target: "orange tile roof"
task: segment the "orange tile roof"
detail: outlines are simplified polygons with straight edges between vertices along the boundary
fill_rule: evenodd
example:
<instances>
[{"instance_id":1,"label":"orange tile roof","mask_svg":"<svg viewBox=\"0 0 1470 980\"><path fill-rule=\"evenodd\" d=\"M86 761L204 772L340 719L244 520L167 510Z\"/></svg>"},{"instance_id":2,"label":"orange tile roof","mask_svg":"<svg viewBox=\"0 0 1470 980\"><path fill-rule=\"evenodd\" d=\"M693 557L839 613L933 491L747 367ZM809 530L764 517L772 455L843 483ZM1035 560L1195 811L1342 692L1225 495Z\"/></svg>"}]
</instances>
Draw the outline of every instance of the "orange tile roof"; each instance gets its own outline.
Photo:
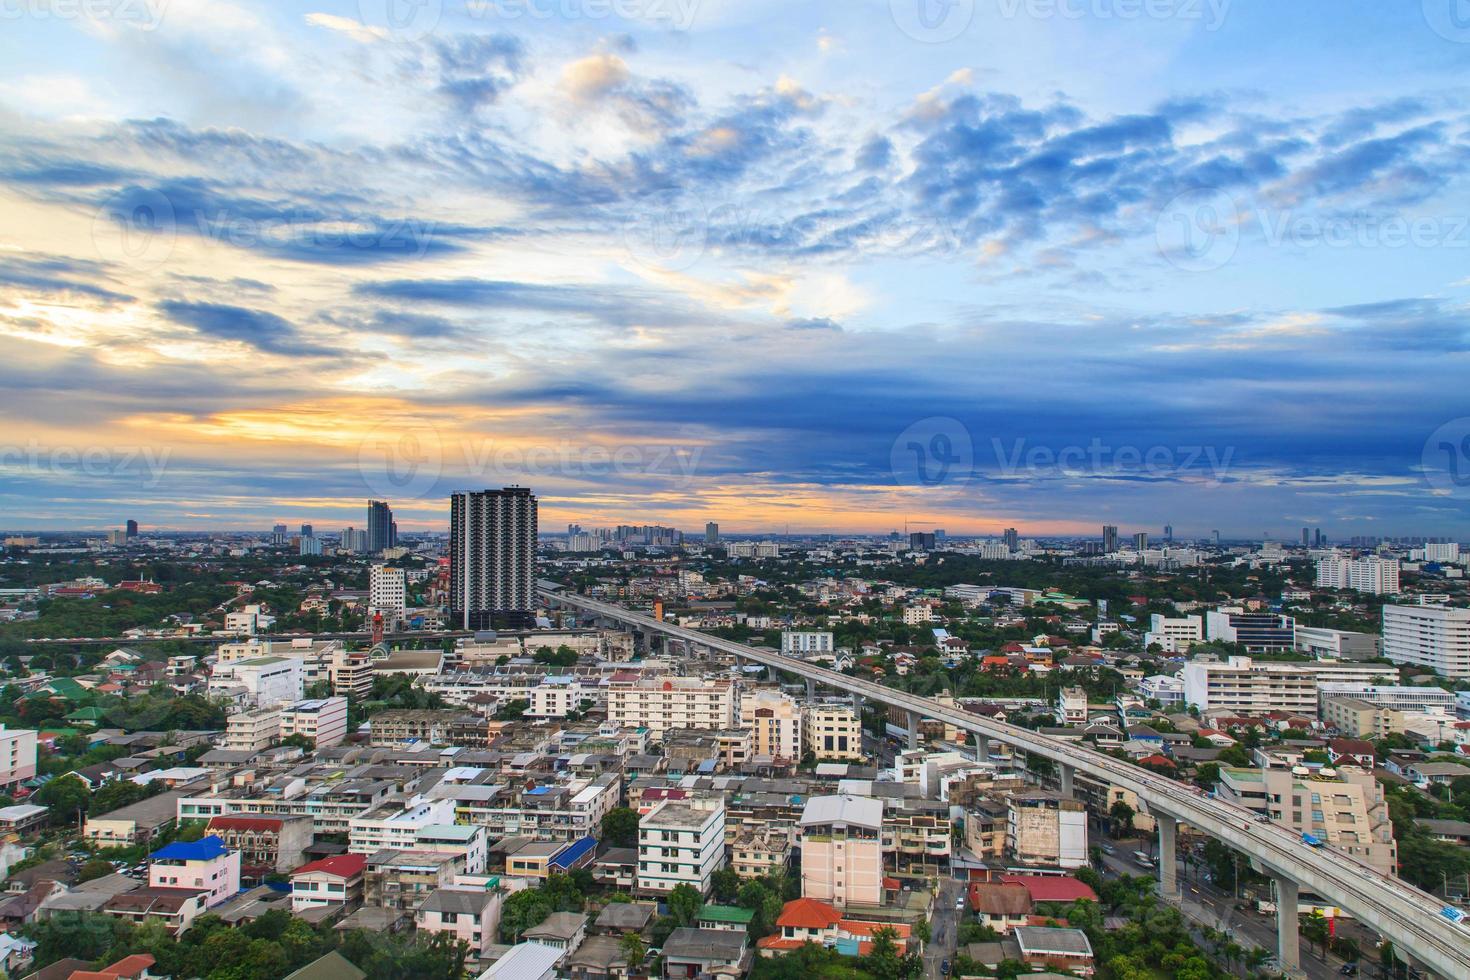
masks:
<instances>
[{"instance_id":1,"label":"orange tile roof","mask_svg":"<svg viewBox=\"0 0 1470 980\"><path fill-rule=\"evenodd\" d=\"M832 905L811 898L801 898L786 903L776 924L783 928L826 929L842 921L842 914Z\"/></svg>"}]
</instances>

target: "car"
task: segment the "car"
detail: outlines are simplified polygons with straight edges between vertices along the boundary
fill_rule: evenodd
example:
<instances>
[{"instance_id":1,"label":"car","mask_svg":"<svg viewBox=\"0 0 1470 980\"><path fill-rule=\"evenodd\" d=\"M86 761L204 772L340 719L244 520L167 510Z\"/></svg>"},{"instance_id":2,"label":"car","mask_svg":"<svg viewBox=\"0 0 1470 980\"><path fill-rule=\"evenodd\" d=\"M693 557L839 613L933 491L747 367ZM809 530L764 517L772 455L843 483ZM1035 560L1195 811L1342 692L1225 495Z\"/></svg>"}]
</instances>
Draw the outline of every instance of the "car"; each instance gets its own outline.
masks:
<instances>
[{"instance_id":1,"label":"car","mask_svg":"<svg viewBox=\"0 0 1470 980\"><path fill-rule=\"evenodd\" d=\"M940 967L940 970L943 975L949 975L951 968L950 962L947 958L942 960Z\"/></svg>"},{"instance_id":2,"label":"car","mask_svg":"<svg viewBox=\"0 0 1470 980\"><path fill-rule=\"evenodd\" d=\"M962 895L956 900L955 907L957 911L964 911L966 906L966 898Z\"/></svg>"},{"instance_id":3,"label":"car","mask_svg":"<svg viewBox=\"0 0 1470 980\"><path fill-rule=\"evenodd\" d=\"M1338 971L1340 975L1347 976L1355 976L1359 972L1357 963L1353 962L1349 962L1344 964Z\"/></svg>"}]
</instances>

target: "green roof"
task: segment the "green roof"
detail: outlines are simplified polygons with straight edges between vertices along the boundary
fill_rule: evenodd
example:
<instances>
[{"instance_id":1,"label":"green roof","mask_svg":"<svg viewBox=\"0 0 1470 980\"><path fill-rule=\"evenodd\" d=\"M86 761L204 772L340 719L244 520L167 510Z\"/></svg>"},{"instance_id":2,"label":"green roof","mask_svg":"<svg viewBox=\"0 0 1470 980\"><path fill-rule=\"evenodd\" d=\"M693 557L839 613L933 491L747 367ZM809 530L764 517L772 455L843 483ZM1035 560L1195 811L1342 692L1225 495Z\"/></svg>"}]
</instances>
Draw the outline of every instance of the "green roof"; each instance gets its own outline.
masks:
<instances>
[{"instance_id":1,"label":"green roof","mask_svg":"<svg viewBox=\"0 0 1470 980\"><path fill-rule=\"evenodd\" d=\"M733 924L748 925L752 922L756 912L751 909L719 905L706 905L701 906L697 917L698 921L712 921Z\"/></svg>"},{"instance_id":2,"label":"green roof","mask_svg":"<svg viewBox=\"0 0 1470 980\"><path fill-rule=\"evenodd\" d=\"M288 975L284 980L363 980L367 974L357 967L336 951L331 951L320 958Z\"/></svg>"},{"instance_id":3,"label":"green roof","mask_svg":"<svg viewBox=\"0 0 1470 980\"><path fill-rule=\"evenodd\" d=\"M87 692L78 682L69 677L59 677L51 680L39 690L42 691L48 690L63 698L70 700L77 700L85 696Z\"/></svg>"},{"instance_id":4,"label":"green roof","mask_svg":"<svg viewBox=\"0 0 1470 980\"><path fill-rule=\"evenodd\" d=\"M88 706L76 710L66 715L63 720L80 722L89 721L99 721L104 720L106 716L102 709L95 706Z\"/></svg>"}]
</instances>

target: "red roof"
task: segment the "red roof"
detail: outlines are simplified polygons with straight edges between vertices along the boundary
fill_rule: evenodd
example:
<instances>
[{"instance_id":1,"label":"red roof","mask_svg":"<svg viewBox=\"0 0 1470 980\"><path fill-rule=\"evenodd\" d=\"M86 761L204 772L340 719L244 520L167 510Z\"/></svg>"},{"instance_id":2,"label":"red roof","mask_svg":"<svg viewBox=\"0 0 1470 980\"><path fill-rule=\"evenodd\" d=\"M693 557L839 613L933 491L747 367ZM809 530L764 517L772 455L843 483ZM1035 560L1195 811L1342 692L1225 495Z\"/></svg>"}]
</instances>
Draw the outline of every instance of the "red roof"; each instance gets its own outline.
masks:
<instances>
[{"instance_id":1,"label":"red roof","mask_svg":"<svg viewBox=\"0 0 1470 980\"><path fill-rule=\"evenodd\" d=\"M297 868L292 872L292 876L309 873L325 873L344 878L350 878L363 873L367 857L359 854L343 854L320 859Z\"/></svg>"},{"instance_id":2,"label":"red roof","mask_svg":"<svg viewBox=\"0 0 1470 980\"><path fill-rule=\"evenodd\" d=\"M282 822L280 818L260 817L216 816L210 819L207 829L212 830L270 831L280 831Z\"/></svg>"},{"instance_id":3,"label":"red roof","mask_svg":"<svg viewBox=\"0 0 1470 980\"><path fill-rule=\"evenodd\" d=\"M149 954L131 954L98 972L98 975L113 978L131 978L139 976L155 965L155 958Z\"/></svg>"},{"instance_id":4,"label":"red roof","mask_svg":"<svg viewBox=\"0 0 1470 980\"><path fill-rule=\"evenodd\" d=\"M1155 753L1138 759L1138 765L1146 765L1157 766L1171 769L1176 768L1176 764L1170 759L1162 754Z\"/></svg>"},{"instance_id":5,"label":"red roof","mask_svg":"<svg viewBox=\"0 0 1470 980\"><path fill-rule=\"evenodd\" d=\"M829 904L811 898L801 898L786 903L776 924L783 928L824 929L830 928L842 920L842 913Z\"/></svg>"},{"instance_id":6,"label":"red roof","mask_svg":"<svg viewBox=\"0 0 1470 980\"><path fill-rule=\"evenodd\" d=\"M1030 894L1033 902L1070 902L1078 900L1098 901L1096 893L1084 883L1072 877L1045 875L1001 875L1000 880L1007 883L1017 883L1025 886Z\"/></svg>"}]
</instances>

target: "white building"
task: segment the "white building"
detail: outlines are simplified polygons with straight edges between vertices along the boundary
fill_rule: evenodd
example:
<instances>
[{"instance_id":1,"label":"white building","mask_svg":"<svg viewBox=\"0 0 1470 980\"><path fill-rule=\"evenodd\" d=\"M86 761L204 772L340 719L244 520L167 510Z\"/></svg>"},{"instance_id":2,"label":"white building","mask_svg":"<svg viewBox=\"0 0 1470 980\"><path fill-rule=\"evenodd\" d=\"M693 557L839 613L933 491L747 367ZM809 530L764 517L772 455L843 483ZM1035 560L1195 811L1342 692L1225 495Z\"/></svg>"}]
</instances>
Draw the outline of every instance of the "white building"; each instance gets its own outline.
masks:
<instances>
[{"instance_id":1,"label":"white building","mask_svg":"<svg viewBox=\"0 0 1470 980\"><path fill-rule=\"evenodd\" d=\"M608 720L629 727L646 727L657 736L670 729L691 728L715 730L732 728L735 721L735 693L733 685L728 679L704 679L689 677L656 677L611 682L608 689Z\"/></svg>"},{"instance_id":2,"label":"white building","mask_svg":"<svg viewBox=\"0 0 1470 980\"><path fill-rule=\"evenodd\" d=\"M723 866L725 853L725 808L721 799L695 799L686 801L663 800L639 820L638 869L638 888L640 892L657 895L666 894L681 884L689 884L705 896L710 892L712 875Z\"/></svg>"},{"instance_id":3,"label":"white building","mask_svg":"<svg viewBox=\"0 0 1470 980\"><path fill-rule=\"evenodd\" d=\"M781 649L784 656L803 656L811 654L833 652L833 633L829 631L801 631L790 630L782 632Z\"/></svg>"},{"instance_id":4,"label":"white building","mask_svg":"<svg viewBox=\"0 0 1470 980\"><path fill-rule=\"evenodd\" d=\"M1059 724L1068 725L1085 724L1088 718L1088 703L1086 691L1079 687L1062 687L1059 693L1057 703L1056 717Z\"/></svg>"},{"instance_id":5,"label":"white building","mask_svg":"<svg viewBox=\"0 0 1470 980\"><path fill-rule=\"evenodd\" d=\"M862 734L859 716L849 704L836 702L815 703L803 706L803 751L814 753L817 758L827 760L857 760L863 758Z\"/></svg>"},{"instance_id":6,"label":"white building","mask_svg":"<svg viewBox=\"0 0 1470 980\"><path fill-rule=\"evenodd\" d=\"M1267 612L1249 612L1240 607L1222 607L1205 614L1206 638L1213 641L1243 644L1250 653L1293 650L1295 643L1293 617Z\"/></svg>"},{"instance_id":7,"label":"white building","mask_svg":"<svg viewBox=\"0 0 1470 980\"><path fill-rule=\"evenodd\" d=\"M1375 595L1394 594L1400 592L1400 562L1396 559L1372 555L1356 559L1343 555L1331 555L1319 558L1316 568L1316 585L1321 588L1348 589Z\"/></svg>"},{"instance_id":8,"label":"white building","mask_svg":"<svg viewBox=\"0 0 1470 980\"><path fill-rule=\"evenodd\" d=\"M390 801L349 820L349 853L371 855L380 849L413 850L422 830L431 826L455 823L455 808L452 800L422 797L414 797L405 802Z\"/></svg>"},{"instance_id":9,"label":"white building","mask_svg":"<svg viewBox=\"0 0 1470 980\"><path fill-rule=\"evenodd\" d=\"M1166 675L1152 675L1139 682L1139 694L1146 700L1157 700L1165 709L1185 704L1185 686L1183 681L1177 677Z\"/></svg>"},{"instance_id":10,"label":"white building","mask_svg":"<svg viewBox=\"0 0 1470 980\"><path fill-rule=\"evenodd\" d=\"M1391 661L1428 668L1445 677L1456 678L1470 677L1470 609L1431 606L1385 605L1382 611L1383 655Z\"/></svg>"},{"instance_id":11,"label":"white building","mask_svg":"<svg viewBox=\"0 0 1470 980\"><path fill-rule=\"evenodd\" d=\"M1185 702L1204 711L1221 709L1246 713L1262 713L1274 710L1316 715L1319 681L1371 684L1384 673L1382 665L1333 663L1324 661L1308 663L1289 663L1254 660L1250 657L1232 656L1226 661L1201 660L1188 662L1181 672Z\"/></svg>"},{"instance_id":12,"label":"white building","mask_svg":"<svg viewBox=\"0 0 1470 980\"><path fill-rule=\"evenodd\" d=\"M12 729L0 724L0 788L10 787L25 780L35 777L37 770L37 730Z\"/></svg>"},{"instance_id":13,"label":"white building","mask_svg":"<svg viewBox=\"0 0 1470 980\"><path fill-rule=\"evenodd\" d=\"M345 739L347 731L347 699L341 696L298 701L281 710L281 738L298 734L310 740L316 748L324 748L339 744Z\"/></svg>"},{"instance_id":14,"label":"white building","mask_svg":"<svg viewBox=\"0 0 1470 980\"><path fill-rule=\"evenodd\" d=\"M268 707L301 700L303 695L303 673L301 660L287 657L265 656L218 664L209 678L208 689L211 696L230 697L247 706Z\"/></svg>"},{"instance_id":15,"label":"white building","mask_svg":"<svg viewBox=\"0 0 1470 980\"><path fill-rule=\"evenodd\" d=\"M370 571L369 596L369 614L382 614L385 630L395 630L403 621L407 603L405 569L382 565L373 565Z\"/></svg>"},{"instance_id":16,"label":"white building","mask_svg":"<svg viewBox=\"0 0 1470 980\"><path fill-rule=\"evenodd\" d=\"M223 628L225 632L250 635L269 629L275 622L275 618L265 613L262 606L258 604L250 604L237 611L226 613Z\"/></svg>"},{"instance_id":17,"label":"white building","mask_svg":"<svg viewBox=\"0 0 1470 980\"><path fill-rule=\"evenodd\" d=\"M258 752L276 744L281 736L281 711L275 707L267 707L238 712L227 717L224 746L225 750Z\"/></svg>"},{"instance_id":18,"label":"white building","mask_svg":"<svg viewBox=\"0 0 1470 980\"><path fill-rule=\"evenodd\" d=\"M907 605L903 610L903 621L907 626L920 625L934 621L935 617L932 607L926 604Z\"/></svg>"},{"instance_id":19,"label":"white building","mask_svg":"<svg viewBox=\"0 0 1470 980\"><path fill-rule=\"evenodd\" d=\"M1427 562L1450 563L1458 563L1460 559L1460 545L1456 543L1428 543L1424 547L1423 559Z\"/></svg>"},{"instance_id":20,"label":"white building","mask_svg":"<svg viewBox=\"0 0 1470 980\"><path fill-rule=\"evenodd\" d=\"M1165 653L1180 653L1188 650L1189 646L1204 639L1204 625L1202 617L1195 615L1180 617L1167 617L1160 614L1153 614L1151 618L1150 629L1145 636L1145 648L1157 644Z\"/></svg>"},{"instance_id":21,"label":"white building","mask_svg":"<svg viewBox=\"0 0 1470 980\"><path fill-rule=\"evenodd\" d=\"M1433 714L1454 716L1457 712L1457 694L1436 686L1382 685L1334 682L1319 682L1319 701L1340 697L1348 697L1400 712L1414 714Z\"/></svg>"},{"instance_id":22,"label":"white building","mask_svg":"<svg viewBox=\"0 0 1470 980\"><path fill-rule=\"evenodd\" d=\"M1320 658L1342 660L1359 660L1376 658L1378 654L1379 638L1367 633L1339 630L1322 627L1311 627L1298 625L1296 629L1296 647L1300 651Z\"/></svg>"},{"instance_id":23,"label":"white building","mask_svg":"<svg viewBox=\"0 0 1470 980\"><path fill-rule=\"evenodd\" d=\"M549 675L541 679L540 683L529 688L527 692L528 707L525 713L527 717L550 718L563 718L572 712L579 710L583 702L595 702L598 690L594 684L584 687L580 679L571 675Z\"/></svg>"}]
</instances>

